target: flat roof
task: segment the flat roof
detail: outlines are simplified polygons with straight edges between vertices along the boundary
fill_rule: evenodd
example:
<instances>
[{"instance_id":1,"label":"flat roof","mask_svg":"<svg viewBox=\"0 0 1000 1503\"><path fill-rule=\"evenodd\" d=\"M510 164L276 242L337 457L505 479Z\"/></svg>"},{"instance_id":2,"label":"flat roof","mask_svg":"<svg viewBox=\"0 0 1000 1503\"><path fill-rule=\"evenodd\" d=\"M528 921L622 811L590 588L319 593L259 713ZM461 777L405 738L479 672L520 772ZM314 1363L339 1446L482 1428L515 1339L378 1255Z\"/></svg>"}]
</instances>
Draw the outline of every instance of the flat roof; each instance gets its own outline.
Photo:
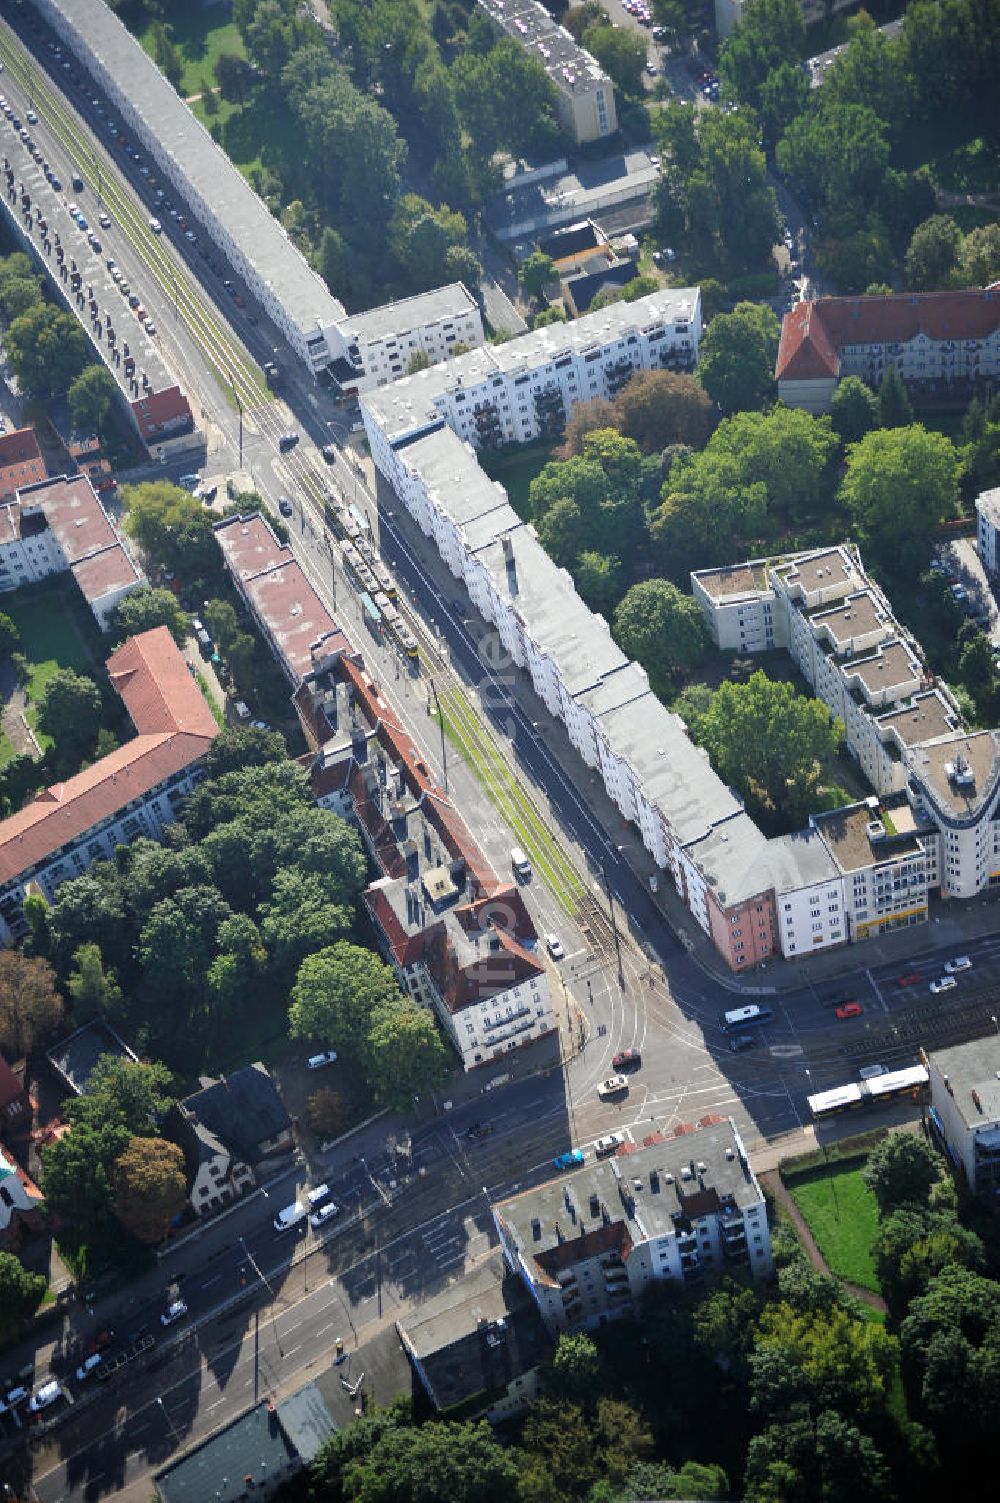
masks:
<instances>
[{"instance_id":1,"label":"flat roof","mask_svg":"<svg viewBox=\"0 0 1000 1503\"><path fill-rule=\"evenodd\" d=\"M856 675L872 695L888 690L898 697L915 679L919 685L923 677L922 665L910 649L901 642L895 640L880 645L874 655L842 665L845 676Z\"/></svg>"},{"instance_id":2,"label":"flat roof","mask_svg":"<svg viewBox=\"0 0 1000 1503\"><path fill-rule=\"evenodd\" d=\"M995 1127L1000 1119L1000 1036L991 1030L980 1038L945 1048L926 1052L928 1061L939 1074L948 1080L955 1105L969 1130ZM982 1110L978 1109L972 1095L976 1091Z\"/></svg>"},{"instance_id":3,"label":"flat roof","mask_svg":"<svg viewBox=\"0 0 1000 1503\"><path fill-rule=\"evenodd\" d=\"M127 93L137 115L220 221L304 333L331 326L345 317L346 309L311 268L265 205L104 0L48 0L49 6L61 15L63 36L73 35L78 56L93 55Z\"/></svg>"},{"instance_id":4,"label":"flat roof","mask_svg":"<svg viewBox=\"0 0 1000 1503\"><path fill-rule=\"evenodd\" d=\"M910 747L950 734L956 730L959 717L937 689L932 689L914 696L912 703L895 711L877 717L876 723L879 728L889 728L894 731L903 745Z\"/></svg>"},{"instance_id":5,"label":"flat roof","mask_svg":"<svg viewBox=\"0 0 1000 1503\"><path fill-rule=\"evenodd\" d=\"M700 290L696 287L685 289L662 289L630 303L616 303L568 323L551 324L504 344L478 348L446 362L403 377L386 386L362 395L361 403L391 443L439 418L447 394L461 387L474 387L498 374L517 374L541 368L568 352L585 352L614 342L631 332L667 322L690 321L699 305Z\"/></svg>"},{"instance_id":6,"label":"flat roof","mask_svg":"<svg viewBox=\"0 0 1000 1503\"><path fill-rule=\"evenodd\" d=\"M814 613L808 618L815 631L824 626L836 644L844 645L861 636L867 636L880 628L889 636L893 623L887 621L883 610L869 591L864 590L852 595L840 605Z\"/></svg>"},{"instance_id":7,"label":"flat roof","mask_svg":"<svg viewBox=\"0 0 1000 1503\"><path fill-rule=\"evenodd\" d=\"M494 1204L494 1211L513 1233L526 1260L537 1259L564 1247L572 1262L572 1241L609 1224L624 1225L633 1245L676 1232L675 1216L704 1215L708 1209L685 1208L685 1202L718 1199L717 1210L728 1196L740 1210L760 1203L762 1196L731 1118L722 1122L606 1159L596 1159L575 1170ZM706 1165L699 1184L697 1164Z\"/></svg>"},{"instance_id":8,"label":"flat roof","mask_svg":"<svg viewBox=\"0 0 1000 1503\"><path fill-rule=\"evenodd\" d=\"M592 55L583 49L537 0L479 0L482 9L509 35L539 62L554 85L563 93L572 94L592 89L603 83L612 90L611 81Z\"/></svg>"},{"instance_id":9,"label":"flat roof","mask_svg":"<svg viewBox=\"0 0 1000 1503\"><path fill-rule=\"evenodd\" d=\"M83 474L44 481L20 491L21 504L41 505L48 525L70 566L93 553L116 543L117 535L98 498L88 477Z\"/></svg>"},{"instance_id":10,"label":"flat roof","mask_svg":"<svg viewBox=\"0 0 1000 1503\"><path fill-rule=\"evenodd\" d=\"M787 893L835 878L839 875L838 867L817 830L808 828L775 838L768 841L767 864L773 877L776 894Z\"/></svg>"},{"instance_id":11,"label":"flat roof","mask_svg":"<svg viewBox=\"0 0 1000 1503\"><path fill-rule=\"evenodd\" d=\"M932 798L945 813L960 816L971 816L977 813L992 795L1000 769L1000 734L993 729L977 732L956 734L944 739L910 749L908 756L911 767L920 777Z\"/></svg>"},{"instance_id":12,"label":"flat roof","mask_svg":"<svg viewBox=\"0 0 1000 1503\"><path fill-rule=\"evenodd\" d=\"M474 312L478 306L462 282L455 282L416 295L387 303L360 313L348 315L344 321L344 327L357 335L359 342L375 342L408 333L414 329Z\"/></svg>"},{"instance_id":13,"label":"flat roof","mask_svg":"<svg viewBox=\"0 0 1000 1503\"><path fill-rule=\"evenodd\" d=\"M46 1055L47 1060L76 1095L85 1095L91 1075L101 1056L110 1055L120 1059L136 1059L133 1052L106 1020L98 1018L85 1025L51 1048Z\"/></svg>"},{"instance_id":14,"label":"flat roof","mask_svg":"<svg viewBox=\"0 0 1000 1503\"><path fill-rule=\"evenodd\" d=\"M300 681L313 670L312 646L332 637L339 637L342 647L348 645L337 623L327 610L298 563L292 559L249 578L244 587L272 634L286 665Z\"/></svg>"},{"instance_id":15,"label":"flat roof","mask_svg":"<svg viewBox=\"0 0 1000 1503\"><path fill-rule=\"evenodd\" d=\"M832 547L813 554L801 555L778 566L779 570L787 584L797 583L808 594L843 584L858 588L864 586L864 577L857 568L848 550L841 547Z\"/></svg>"},{"instance_id":16,"label":"flat roof","mask_svg":"<svg viewBox=\"0 0 1000 1503\"><path fill-rule=\"evenodd\" d=\"M981 513L995 526L1000 528L1000 488L994 488L980 494L976 500L976 510Z\"/></svg>"},{"instance_id":17,"label":"flat roof","mask_svg":"<svg viewBox=\"0 0 1000 1503\"><path fill-rule=\"evenodd\" d=\"M122 544L116 542L74 565L71 571L87 602L96 602L113 591L127 589L141 582L141 577Z\"/></svg>"},{"instance_id":18,"label":"flat roof","mask_svg":"<svg viewBox=\"0 0 1000 1503\"><path fill-rule=\"evenodd\" d=\"M236 1503L247 1494L249 1485L270 1487L276 1478L290 1475L299 1463L299 1457L281 1425L278 1412L267 1400L261 1400L257 1405L212 1435L177 1461L155 1474L156 1486L165 1503Z\"/></svg>"},{"instance_id":19,"label":"flat roof","mask_svg":"<svg viewBox=\"0 0 1000 1503\"><path fill-rule=\"evenodd\" d=\"M404 467L416 473L429 496L456 525L463 528L479 517L509 510L508 495L502 484L489 478L481 467L476 452L450 428L445 426L415 440L400 452L399 458Z\"/></svg>"},{"instance_id":20,"label":"flat roof","mask_svg":"<svg viewBox=\"0 0 1000 1503\"><path fill-rule=\"evenodd\" d=\"M890 819L892 830L884 823L880 811L862 803L813 817L816 829L828 846L840 870L854 872L871 866L907 859L920 853L922 846L914 833L896 833L895 822ZM883 837L872 839L868 830L877 826Z\"/></svg>"},{"instance_id":21,"label":"flat roof","mask_svg":"<svg viewBox=\"0 0 1000 1503\"><path fill-rule=\"evenodd\" d=\"M767 891L775 882L770 863L770 842L751 818L729 794L736 811L727 817L717 818L701 837L685 845L686 852L699 865L718 903L723 906L734 905Z\"/></svg>"},{"instance_id":22,"label":"flat roof","mask_svg":"<svg viewBox=\"0 0 1000 1503\"><path fill-rule=\"evenodd\" d=\"M719 568L693 572L692 577L712 599L721 600L731 596L742 596L765 593L769 588L764 565L747 562Z\"/></svg>"}]
</instances>

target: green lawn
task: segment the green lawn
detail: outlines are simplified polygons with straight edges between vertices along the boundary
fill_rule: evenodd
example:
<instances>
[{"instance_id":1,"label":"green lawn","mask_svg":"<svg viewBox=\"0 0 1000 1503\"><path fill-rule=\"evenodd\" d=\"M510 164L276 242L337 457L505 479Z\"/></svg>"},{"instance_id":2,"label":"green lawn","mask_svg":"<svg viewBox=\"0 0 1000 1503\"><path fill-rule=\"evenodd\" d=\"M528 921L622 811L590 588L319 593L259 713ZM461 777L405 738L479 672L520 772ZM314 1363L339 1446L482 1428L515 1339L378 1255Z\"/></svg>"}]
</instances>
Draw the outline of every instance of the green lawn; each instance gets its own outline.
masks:
<instances>
[{"instance_id":1,"label":"green lawn","mask_svg":"<svg viewBox=\"0 0 1000 1503\"><path fill-rule=\"evenodd\" d=\"M789 1181L787 1187L796 1205L808 1224L819 1248L834 1274L849 1282L879 1293L871 1249L877 1230L876 1200L863 1183L860 1166L838 1166L831 1164Z\"/></svg>"},{"instance_id":2,"label":"green lawn","mask_svg":"<svg viewBox=\"0 0 1000 1503\"><path fill-rule=\"evenodd\" d=\"M70 668L81 673L91 672L92 666L71 608L54 590L40 594L24 594L5 604L5 611L17 625L21 635L20 650L28 660L31 670L27 689L29 704L27 717L44 750L52 743L37 730L35 706L49 681L60 668ZM13 752L5 737L0 746L0 759L6 761Z\"/></svg>"},{"instance_id":3,"label":"green lawn","mask_svg":"<svg viewBox=\"0 0 1000 1503\"><path fill-rule=\"evenodd\" d=\"M531 444L509 453L498 454L480 450L479 460L482 466L491 479L499 481L506 489L511 505L523 521L531 520L531 510L529 502L529 490L531 482L551 457L553 444Z\"/></svg>"},{"instance_id":4,"label":"green lawn","mask_svg":"<svg viewBox=\"0 0 1000 1503\"><path fill-rule=\"evenodd\" d=\"M230 7L222 3L200 5L190 2L185 6L175 4L166 8L164 18L169 26L172 39L184 62L180 92L186 98L201 92L205 83L215 88L214 67L219 54L226 52L245 58L246 54L239 32L232 20ZM140 42L150 56L154 56L151 26L138 35Z\"/></svg>"}]
</instances>

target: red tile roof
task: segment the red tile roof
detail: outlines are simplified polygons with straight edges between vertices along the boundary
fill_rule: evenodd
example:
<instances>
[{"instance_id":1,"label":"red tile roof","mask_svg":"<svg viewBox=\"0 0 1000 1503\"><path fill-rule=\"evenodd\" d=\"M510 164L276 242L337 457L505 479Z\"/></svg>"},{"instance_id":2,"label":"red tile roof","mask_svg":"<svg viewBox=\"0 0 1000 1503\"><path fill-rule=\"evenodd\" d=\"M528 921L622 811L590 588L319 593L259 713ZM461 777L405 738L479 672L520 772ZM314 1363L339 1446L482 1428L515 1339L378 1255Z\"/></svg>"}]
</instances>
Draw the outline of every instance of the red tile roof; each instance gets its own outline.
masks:
<instances>
[{"instance_id":1,"label":"red tile roof","mask_svg":"<svg viewBox=\"0 0 1000 1503\"><path fill-rule=\"evenodd\" d=\"M0 823L0 884L10 881L43 862L62 846L72 846L90 829L203 757L219 729L166 627L160 627L129 640L109 659L108 668L112 683L122 697L139 735L66 782L46 788L25 808Z\"/></svg>"},{"instance_id":2,"label":"red tile roof","mask_svg":"<svg viewBox=\"0 0 1000 1503\"><path fill-rule=\"evenodd\" d=\"M24 1087L20 1079L4 1058L0 1055L0 1111L4 1110L13 1103L23 1100L26 1094Z\"/></svg>"},{"instance_id":3,"label":"red tile roof","mask_svg":"<svg viewBox=\"0 0 1000 1503\"><path fill-rule=\"evenodd\" d=\"M35 432L30 427L5 434L0 434L0 497L7 499L12 497L17 490L44 479L46 475L46 469Z\"/></svg>"},{"instance_id":4,"label":"red tile roof","mask_svg":"<svg viewBox=\"0 0 1000 1503\"><path fill-rule=\"evenodd\" d=\"M775 373L778 380L807 380L828 378L839 374L839 350L844 344L905 343L922 332L935 341L986 338L1000 326L1000 297L990 290L970 289L957 291L885 296L831 298L799 303L784 316Z\"/></svg>"},{"instance_id":5,"label":"red tile roof","mask_svg":"<svg viewBox=\"0 0 1000 1503\"><path fill-rule=\"evenodd\" d=\"M155 393L150 393L130 404L142 437L148 441L167 436L172 432L180 430L193 423L193 418L188 400L177 385Z\"/></svg>"}]
</instances>

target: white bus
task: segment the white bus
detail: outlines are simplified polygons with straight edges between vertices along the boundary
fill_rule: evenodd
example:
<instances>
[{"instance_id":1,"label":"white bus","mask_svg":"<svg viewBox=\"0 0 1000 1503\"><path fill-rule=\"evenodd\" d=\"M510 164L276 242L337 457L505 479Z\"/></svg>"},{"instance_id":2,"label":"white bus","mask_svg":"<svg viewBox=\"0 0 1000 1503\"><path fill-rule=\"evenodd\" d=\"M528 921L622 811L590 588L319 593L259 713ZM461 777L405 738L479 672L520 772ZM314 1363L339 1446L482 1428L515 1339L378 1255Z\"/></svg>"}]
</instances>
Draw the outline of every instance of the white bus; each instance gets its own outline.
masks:
<instances>
[{"instance_id":1,"label":"white bus","mask_svg":"<svg viewBox=\"0 0 1000 1503\"><path fill-rule=\"evenodd\" d=\"M769 1020L773 1016L771 1008L757 1004L750 1004L743 1007L724 1012L720 1019L720 1026L725 1033L748 1026L763 1023Z\"/></svg>"}]
</instances>

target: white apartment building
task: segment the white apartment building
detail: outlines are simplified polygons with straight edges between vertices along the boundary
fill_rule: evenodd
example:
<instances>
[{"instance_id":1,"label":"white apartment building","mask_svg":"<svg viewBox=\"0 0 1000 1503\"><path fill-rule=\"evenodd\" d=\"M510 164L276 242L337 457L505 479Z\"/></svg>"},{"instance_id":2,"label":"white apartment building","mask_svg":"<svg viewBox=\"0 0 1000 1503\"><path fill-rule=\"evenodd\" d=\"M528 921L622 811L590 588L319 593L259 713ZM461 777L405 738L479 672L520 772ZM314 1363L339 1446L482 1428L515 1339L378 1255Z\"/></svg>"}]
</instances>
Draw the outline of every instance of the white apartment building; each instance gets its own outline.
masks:
<instances>
[{"instance_id":1,"label":"white apartment building","mask_svg":"<svg viewBox=\"0 0 1000 1503\"><path fill-rule=\"evenodd\" d=\"M202 775L201 762L220 730L166 627L160 627L127 640L108 661L109 678L129 710L137 735L74 777L43 791L23 808L0 823L0 943L9 944L24 932L23 901L29 886L51 902L61 882L81 875L95 860L112 858L116 847L144 836L158 840Z\"/></svg>"},{"instance_id":2,"label":"white apartment building","mask_svg":"<svg viewBox=\"0 0 1000 1503\"><path fill-rule=\"evenodd\" d=\"M157 174L189 204L202 234L218 248L311 372L318 373L339 356L359 364L358 350L345 341L339 326L347 315L342 303L334 297L254 191L104 0L34 0L37 10L113 105L114 110L156 166ZM86 175L87 161L78 164Z\"/></svg>"},{"instance_id":3,"label":"white apartment building","mask_svg":"<svg viewBox=\"0 0 1000 1503\"><path fill-rule=\"evenodd\" d=\"M81 475L43 480L19 490L15 502L0 503L0 592L11 591L59 573L71 572L100 627L106 629L113 610L122 599L145 582L122 537L108 515L87 476Z\"/></svg>"},{"instance_id":4,"label":"white apartment building","mask_svg":"<svg viewBox=\"0 0 1000 1503\"><path fill-rule=\"evenodd\" d=\"M338 327L345 347L358 349L358 363L341 356L329 369L342 392L356 394L386 385L405 375L413 355L425 355L433 365L451 358L460 345L472 350L483 345L485 337L479 305L461 281L346 317Z\"/></svg>"},{"instance_id":5,"label":"white apartment building","mask_svg":"<svg viewBox=\"0 0 1000 1503\"><path fill-rule=\"evenodd\" d=\"M929 1118L953 1166L964 1178L971 1193L995 1201L1000 1192L1000 1036L992 1032L969 1042L930 1052L921 1051L921 1059L927 1069L930 1094Z\"/></svg>"},{"instance_id":6,"label":"white apartment building","mask_svg":"<svg viewBox=\"0 0 1000 1503\"><path fill-rule=\"evenodd\" d=\"M709 1124L669 1137L654 1133L646 1146L586 1165L559 1178L492 1205L493 1215L506 1264L523 1280L550 1335L595 1328L612 1319L636 1315L643 1292L662 1280L689 1287L738 1271L749 1271L754 1278L767 1278L773 1267L765 1201L733 1119L716 1119Z\"/></svg>"},{"instance_id":7,"label":"white apartment building","mask_svg":"<svg viewBox=\"0 0 1000 1503\"><path fill-rule=\"evenodd\" d=\"M614 396L637 370L694 368L702 330L700 288L664 289L632 303L616 304L568 324L553 324L498 346L484 347L364 395L361 408L375 465L395 484L399 474L396 450L444 424L475 449L524 442L558 432L576 402Z\"/></svg>"},{"instance_id":8,"label":"white apartment building","mask_svg":"<svg viewBox=\"0 0 1000 1503\"><path fill-rule=\"evenodd\" d=\"M502 31L538 60L555 88L557 112L561 127L577 146L613 135L618 126L613 83L592 55L583 49L566 29L556 23L551 14L538 0L479 0L480 7Z\"/></svg>"},{"instance_id":9,"label":"white apartment building","mask_svg":"<svg viewBox=\"0 0 1000 1503\"><path fill-rule=\"evenodd\" d=\"M976 499L977 529L977 541L979 556L984 569L991 579L996 579L1000 574L1000 487L983 493Z\"/></svg>"}]
</instances>

